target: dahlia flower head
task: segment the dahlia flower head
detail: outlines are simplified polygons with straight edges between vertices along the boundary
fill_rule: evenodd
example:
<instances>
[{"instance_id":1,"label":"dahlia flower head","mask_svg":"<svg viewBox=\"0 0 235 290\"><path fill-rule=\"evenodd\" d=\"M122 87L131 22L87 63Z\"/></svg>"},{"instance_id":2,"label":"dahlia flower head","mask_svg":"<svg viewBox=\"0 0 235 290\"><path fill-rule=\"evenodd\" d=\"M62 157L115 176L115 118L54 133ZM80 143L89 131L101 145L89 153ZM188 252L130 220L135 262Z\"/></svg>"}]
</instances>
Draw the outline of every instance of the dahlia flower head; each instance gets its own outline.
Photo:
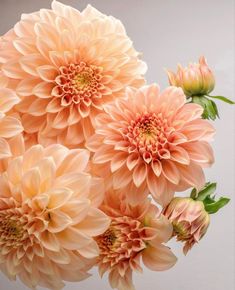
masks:
<instances>
[{"instance_id":1,"label":"dahlia flower head","mask_svg":"<svg viewBox=\"0 0 235 290\"><path fill-rule=\"evenodd\" d=\"M206 210L203 202L195 200L188 198L175 197L170 203L164 210L163 213L169 220L173 226L173 236L176 236L177 240L184 243L183 251L186 256L188 252L206 233L210 223L210 217Z\"/></svg>"},{"instance_id":2,"label":"dahlia flower head","mask_svg":"<svg viewBox=\"0 0 235 290\"><path fill-rule=\"evenodd\" d=\"M139 53L133 48L131 40L129 39L121 22L111 16L106 16L89 5L82 12L53 0L51 10L45 9L29 14L23 14L20 21L7 33L0 39L0 67L9 89L15 90L21 101L14 109L21 118L25 133L25 138L29 145L39 143L46 146L57 142L73 149L83 142L93 133L94 117L103 110L104 104L123 95L124 91L127 86L139 87L145 83L143 76L146 71L146 64L139 59Z\"/></svg>"},{"instance_id":3,"label":"dahlia flower head","mask_svg":"<svg viewBox=\"0 0 235 290\"><path fill-rule=\"evenodd\" d=\"M91 169L94 174L104 176L106 180L106 187L113 185L115 189L125 191L132 204L137 204L147 196L149 192L158 203L164 206L168 204L176 191L182 191L191 187L202 188L205 183L203 168L211 165L214 160L212 148L209 144L214 134L214 128L208 121L201 118L203 110L199 105L186 102L186 97L181 88L169 87L160 93L159 87L154 84L149 86L145 86L140 89L127 88L125 96L105 106L105 112L97 116L96 132L86 143L87 148L94 152Z\"/></svg>"},{"instance_id":4,"label":"dahlia flower head","mask_svg":"<svg viewBox=\"0 0 235 290\"><path fill-rule=\"evenodd\" d=\"M82 149L68 149L61 145L57 144L44 148L40 145L33 146L21 155L9 158L8 168L0 177L0 268L11 280L15 280L17 276L30 288L35 289L37 285L52 289L61 289L64 285L63 281L79 281L89 277L88 271L94 263L93 259L99 255L99 248L94 238L106 231L110 223L110 219L98 208L103 200L104 190L103 181L98 178L94 178L85 171L89 157L89 151ZM20 142L18 137L16 147Z\"/></svg>"},{"instance_id":5,"label":"dahlia flower head","mask_svg":"<svg viewBox=\"0 0 235 290\"><path fill-rule=\"evenodd\" d=\"M174 266L177 260L175 256L170 249L165 245L172 236L172 225L168 220L148 198L142 203L135 206L130 205L124 195L118 194L114 191L107 192L101 208L110 218L111 222L110 226L106 232L96 238L98 244L100 249L100 255L97 262L98 264L100 275L103 276L105 272L109 272L109 280L111 287L120 290L134 290L135 288L132 279L132 275L133 271L142 273L141 259L145 266L154 271L164 271Z\"/></svg>"}]
</instances>

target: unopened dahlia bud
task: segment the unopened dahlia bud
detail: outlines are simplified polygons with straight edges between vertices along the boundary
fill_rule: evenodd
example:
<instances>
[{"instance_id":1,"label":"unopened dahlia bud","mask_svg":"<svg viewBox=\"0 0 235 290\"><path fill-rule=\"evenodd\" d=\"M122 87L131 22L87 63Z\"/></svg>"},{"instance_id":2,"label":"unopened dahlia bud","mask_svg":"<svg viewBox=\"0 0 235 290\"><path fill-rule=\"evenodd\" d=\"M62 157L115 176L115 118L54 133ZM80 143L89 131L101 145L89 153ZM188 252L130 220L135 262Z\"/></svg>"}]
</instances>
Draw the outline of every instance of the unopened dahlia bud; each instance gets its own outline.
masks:
<instances>
[{"instance_id":1,"label":"unopened dahlia bud","mask_svg":"<svg viewBox=\"0 0 235 290\"><path fill-rule=\"evenodd\" d=\"M199 63L190 63L189 66L184 68L180 65L178 65L178 69L177 73L171 72L172 71L167 71L169 82L171 85L182 88L184 92L188 97L202 95L206 95L210 93L214 89L215 83L215 79L213 74L208 65L204 56L199 58Z\"/></svg>"},{"instance_id":2,"label":"unopened dahlia bud","mask_svg":"<svg viewBox=\"0 0 235 290\"><path fill-rule=\"evenodd\" d=\"M183 251L185 255L193 246L196 243L204 236L210 223L210 219L209 215L205 209L204 205L202 201L196 201L190 198L185 198L175 197L170 203L164 210L164 214L171 222L173 226L173 235L177 237L177 240L185 243Z\"/></svg>"}]
</instances>

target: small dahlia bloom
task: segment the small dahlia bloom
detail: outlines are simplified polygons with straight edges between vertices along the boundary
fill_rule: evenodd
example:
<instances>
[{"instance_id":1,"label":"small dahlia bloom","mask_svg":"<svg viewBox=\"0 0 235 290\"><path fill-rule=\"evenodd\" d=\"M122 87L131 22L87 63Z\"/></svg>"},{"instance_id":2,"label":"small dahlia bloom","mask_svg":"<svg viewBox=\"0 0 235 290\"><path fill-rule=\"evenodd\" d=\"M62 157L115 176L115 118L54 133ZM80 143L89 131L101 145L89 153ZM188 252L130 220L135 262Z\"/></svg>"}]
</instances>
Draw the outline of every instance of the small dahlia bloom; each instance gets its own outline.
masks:
<instances>
[{"instance_id":1,"label":"small dahlia bloom","mask_svg":"<svg viewBox=\"0 0 235 290\"><path fill-rule=\"evenodd\" d=\"M29 14L23 14L20 21L6 34L2 38L0 44L0 62L4 76L8 79L8 86L14 89L22 100L14 109L20 113L25 132L33 137L28 138L44 145L55 143L61 143L73 149L83 142L93 131L94 117L103 110L103 105L108 102L123 95L126 86L140 87L144 82L143 74L146 70L146 65L139 58L139 53L133 48L131 40L129 39L121 22L113 17L104 15L89 5L82 12L56 1L52 1L52 10L45 9Z\"/></svg>"},{"instance_id":2,"label":"small dahlia bloom","mask_svg":"<svg viewBox=\"0 0 235 290\"><path fill-rule=\"evenodd\" d=\"M215 83L215 79L213 73L209 67L204 56L199 58L199 63L190 63L188 67L184 68L179 64L177 74L171 71L167 71L168 76L170 85L176 86L177 87L181 87L186 95L190 97L191 96L206 95L210 93L214 89Z\"/></svg>"},{"instance_id":3,"label":"small dahlia bloom","mask_svg":"<svg viewBox=\"0 0 235 290\"><path fill-rule=\"evenodd\" d=\"M175 191L181 191L191 187L202 188L206 182L202 168L211 165L214 159L212 149L208 142L212 140L214 128L208 121L200 119L203 109L198 104L186 103L186 98L181 88L169 87L160 93L158 86L153 84L137 90L129 88L126 92L126 96L106 106L105 112L97 117L97 126L96 133L87 141L87 147L95 153L92 160L94 173L111 178L115 189L126 188L127 195L137 204L140 200L140 196L146 197L146 192L150 191L156 201L163 205L168 204ZM135 195L131 194L129 187L136 191Z\"/></svg>"},{"instance_id":4,"label":"small dahlia bloom","mask_svg":"<svg viewBox=\"0 0 235 290\"><path fill-rule=\"evenodd\" d=\"M175 265L177 259L168 247L163 244L169 240L172 235L172 227L168 220L159 212L158 208L147 199L137 206L130 206L123 195L112 192L106 195L106 198L101 208L112 219L109 229L103 234L97 237L96 240L100 249L100 255L98 261L99 270L101 277L105 272L109 272L109 280L111 287L120 290L135 290L132 280L132 271L143 272L140 264L142 259L145 266L154 271L163 271L168 269Z\"/></svg>"},{"instance_id":5,"label":"small dahlia bloom","mask_svg":"<svg viewBox=\"0 0 235 290\"><path fill-rule=\"evenodd\" d=\"M0 179L0 268L11 280L15 280L17 276L29 287L34 289L37 285L52 289L63 289L63 281L79 281L89 277L87 270L91 267L93 258L99 256L99 249L94 237L99 235L106 231L110 222L109 218L98 208L103 199L104 189L102 179L94 178L84 172L89 158L89 152L85 150L70 150L60 145L51 145L45 149L40 145L35 145L20 156L10 159L6 171L1 174Z\"/></svg>"},{"instance_id":6,"label":"small dahlia bloom","mask_svg":"<svg viewBox=\"0 0 235 290\"><path fill-rule=\"evenodd\" d=\"M9 158L12 154L8 141L8 139L13 137L19 134L23 131L23 128L20 121L12 115L10 115L10 112L13 106L19 102L20 100L15 93L15 92L9 89L4 87L2 83L0 83L0 159ZM1 74L0 77L1 79Z\"/></svg>"},{"instance_id":7,"label":"small dahlia bloom","mask_svg":"<svg viewBox=\"0 0 235 290\"><path fill-rule=\"evenodd\" d=\"M170 203L164 210L163 213L171 222L173 226L173 236L176 236L178 241L184 242L183 253L184 251L185 256L189 250L193 247L195 243L198 243L200 239L204 236L207 231L210 221L210 217L206 210L202 201L196 201L190 198L185 198L175 197Z\"/></svg>"}]
</instances>

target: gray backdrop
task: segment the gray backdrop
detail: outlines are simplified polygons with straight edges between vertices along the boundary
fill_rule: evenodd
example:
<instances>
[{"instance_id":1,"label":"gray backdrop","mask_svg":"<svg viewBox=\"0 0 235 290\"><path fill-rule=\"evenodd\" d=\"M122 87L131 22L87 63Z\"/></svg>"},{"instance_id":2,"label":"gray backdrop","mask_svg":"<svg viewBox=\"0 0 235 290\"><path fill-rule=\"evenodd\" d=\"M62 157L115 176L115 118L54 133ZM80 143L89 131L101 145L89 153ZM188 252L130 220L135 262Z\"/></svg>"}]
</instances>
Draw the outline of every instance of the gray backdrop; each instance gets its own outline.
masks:
<instances>
[{"instance_id":1,"label":"gray backdrop","mask_svg":"<svg viewBox=\"0 0 235 290\"><path fill-rule=\"evenodd\" d=\"M221 94L234 99L234 0L228 0L121 0L62 0L63 3L82 9L89 3L106 14L112 15L122 20L136 48L144 53L144 59L148 64L147 79L149 83L157 82L164 88L167 84L167 78L162 68L170 68L175 69L178 61L185 65L190 61L196 61L200 55L204 54L216 74L217 84L214 94ZM147 289L152 290L234 290L234 221L233 202L219 213L211 218L211 225L205 238L185 258L181 253L179 245L173 242L172 247L180 259L174 268L166 272L152 272L146 269L143 275L134 275L137 290ZM235 166L234 139L235 126L234 121L234 107L218 102L221 119L215 122L217 133L213 146L215 151L216 161L213 168L207 170L206 174L209 180L218 182L218 194L224 194L233 197L235 192L234 181ZM50 0L0 0L0 34L6 32L20 17L21 13L34 11L44 7L50 7ZM94 271L93 277L81 283L67 284L65 290L86 290L90 289L105 290L110 289L106 279L100 280L97 273ZM13 283L8 281L5 277L0 275L0 290L18 290L27 288L19 282Z\"/></svg>"}]
</instances>

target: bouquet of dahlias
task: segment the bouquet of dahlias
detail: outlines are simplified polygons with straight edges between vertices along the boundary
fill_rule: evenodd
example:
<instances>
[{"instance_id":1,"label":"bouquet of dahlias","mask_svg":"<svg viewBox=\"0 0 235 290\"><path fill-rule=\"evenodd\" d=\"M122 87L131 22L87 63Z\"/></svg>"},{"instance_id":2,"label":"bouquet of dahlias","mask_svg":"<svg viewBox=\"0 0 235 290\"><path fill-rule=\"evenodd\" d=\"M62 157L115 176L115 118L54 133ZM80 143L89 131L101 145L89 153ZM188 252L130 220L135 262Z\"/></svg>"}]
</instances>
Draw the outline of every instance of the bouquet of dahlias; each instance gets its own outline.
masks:
<instances>
[{"instance_id":1,"label":"bouquet of dahlias","mask_svg":"<svg viewBox=\"0 0 235 290\"><path fill-rule=\"evenodd\" d=\"M216 184L205 180L203 169L212 165L214 160L211 144L215 130L209 119L214 120L219 116L215 98L233 104L229 99L221 96L210 96L215 84L214 76L203 57L196 63L186 68L179 66L177 74L168 70L170 86L161 91L157 84L146 85L144 77L147 67L134 47L121 22L111 16L106 16L89 5L82 12L53 0L51 10L45 9L29 14L23 14L20 21L0 39L0 240L0 268L12 281L18 277L27 287L34 289L39 286L55 290L64 288L64 281L78 282L89 277L89 270L93 267L98 267L100 275L108 273L111 287L120 290L134 290L132 275L134 271L142 272L141 262L152 271L164 271L174 266L177 259L167 244L174 237L184 244L183 249L185 254L206 234L211 216L230 201L227 197L215 198ZM174 193L192 190L184 195Z\"/></svg>"}]
</instances>

